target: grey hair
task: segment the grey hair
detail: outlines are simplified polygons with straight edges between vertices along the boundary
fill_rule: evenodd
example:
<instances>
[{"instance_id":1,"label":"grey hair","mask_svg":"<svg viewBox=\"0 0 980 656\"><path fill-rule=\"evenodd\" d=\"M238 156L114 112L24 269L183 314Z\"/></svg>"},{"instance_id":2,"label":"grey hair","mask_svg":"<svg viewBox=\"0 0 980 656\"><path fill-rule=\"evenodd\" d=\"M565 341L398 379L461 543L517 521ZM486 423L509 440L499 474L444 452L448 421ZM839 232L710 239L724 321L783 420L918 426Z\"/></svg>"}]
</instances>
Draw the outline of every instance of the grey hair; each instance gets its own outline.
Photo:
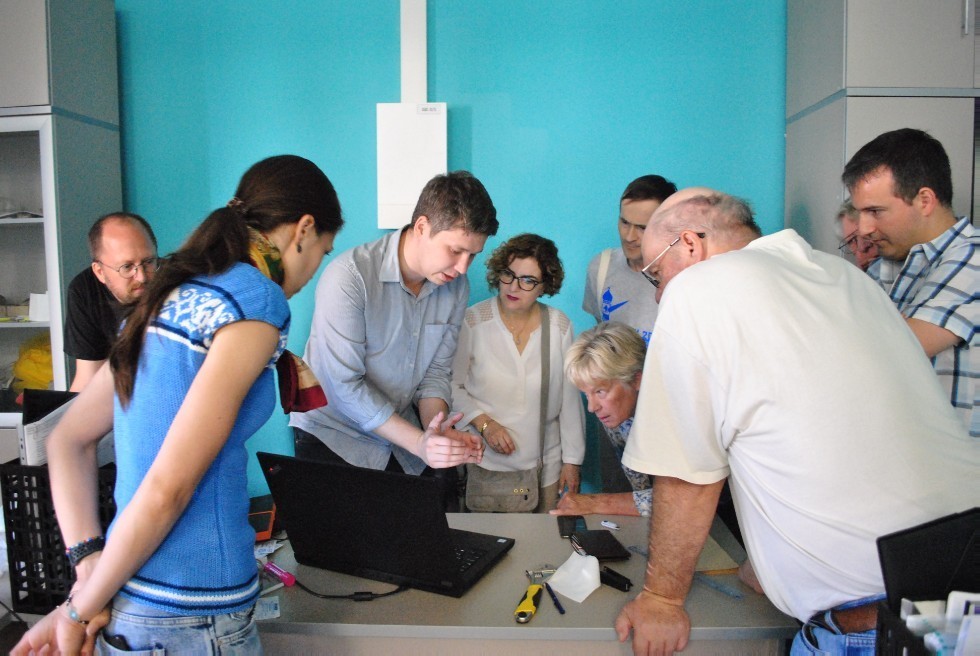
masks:
<instances>
[{"instance_id":1,"label":"grey hair","mask_svg":"<svg viewBox=\"0 0 980 656\"><path fill-rule=\"evenodd\" d=\"M847 198L840 206L836 215L835 225L837 236L842 239L848 236L844 232L842 225L842 220L845 216L855 222L858 222L860 218L860 212L854 206L851 199Z\"/></svg>"},{"instance_id":2,"label":"grey hair","mask_svg":"<svg viewBox=\"0 0 980 656\"><path fill-rule=\"evenodd\" d=\"M661 216L657 224L658 230L672 236L678 235L685 230L693 230L710 234L712 238L723 242L727 241L739 247L761 236L761 230L756 222L750 205L746 200L723 193L709 193L688 198L667 209Z\"/></svg>"},{"instance_id":3,"label":"grey hair","mask_svg":"<svg viewBox=\"0 0 980 656\"><path fill-rule=\"evenodd\" d=\"M570 381L579 388L604 380L618 381L624 384L632 384L637 374L642 372L646 351L646 343L634 329L624 323L612 321L601 323L579 335L565 354L565 372Z\"/></svg>"},{"instance_id":4,"label":"grey hair","mask_svg":"<svg viewBox=\"0 0 980 656\"><path fill-rule=\"evenodd\" d=\"M851 199L847 198L840 206L836 216L838 220L846 216L855 221L859 219L860 214L853 204Z\"/></svg>"}]
</instances>

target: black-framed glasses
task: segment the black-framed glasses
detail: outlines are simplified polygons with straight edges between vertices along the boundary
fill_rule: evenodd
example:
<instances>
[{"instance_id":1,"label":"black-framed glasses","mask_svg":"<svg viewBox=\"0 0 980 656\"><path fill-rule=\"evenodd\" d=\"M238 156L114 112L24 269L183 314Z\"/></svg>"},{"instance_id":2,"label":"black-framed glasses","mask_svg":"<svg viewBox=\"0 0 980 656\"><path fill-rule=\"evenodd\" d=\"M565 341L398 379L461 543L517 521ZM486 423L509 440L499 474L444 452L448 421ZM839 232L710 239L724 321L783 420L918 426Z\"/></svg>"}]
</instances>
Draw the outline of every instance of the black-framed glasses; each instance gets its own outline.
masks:
<instances>
[{"instance_id":1,"label":"black-framed glasses","mask_svg":"<svg viewBox=\"0 0 980 656\"><path fill-rule=\"evenodd\" d=\"M838 245L838 249L843 256L849 253L855 254L866 251L875 244L872 240L865 236L859 235L857 230L855 230L841 240Z\"/></svg>"},{"instance_id":2,"label":"black-framed glasses","mask_svg":"<svg viewBox=\"0 0 980 656\"><path fill-rule=\"evenodd\" d=\"M660 280L647 271L665 256L669 249L680 241L681 237L679 235L649 263L642 268L641 272L644 276L654 287L659 288L660 286ZM703 240L706 236L706 232L697 232L696 235Z\"/></svg>"},{"instance_id":3,"label":"black-framed glasses","mask_svg":"<svg viewBox=\"0 0 980 656\"><path fill-rule=\"evenodd\" d=\"M858 238L858 232L855 230L841 240L837 247L841 254L846 254L847 251L853 252L856 247L855 243Z\"/></svg>"},{"instance_id":4,"label":"black-framed glasses","mask_svg":"<svg viewBox=\"0 0 980 656\"><path fill-rule=\"evenodd\" d=\"M159 265L159 257L151 257L144 259L138 263L127 263L114 267L99 260L94 260L101 265L117 272L122 278L127 279L133 278L136 274L137 270L142 269L145 275L154 273L157 269Z\"/></svg>"},{"instance_id":5,"label":"black-framed glasses","mask_svg":"<svg viewBox=\"0 0 980 656\"><path fill-rule=\"evenodd\" d=\"M509 284L516 279L518 283L518 287L522 290L527 291L531 291L543 282L531 276L517 276L514 272L506 268L499 273L498 279L500 283Z\"/></svg>"}]
</instances>

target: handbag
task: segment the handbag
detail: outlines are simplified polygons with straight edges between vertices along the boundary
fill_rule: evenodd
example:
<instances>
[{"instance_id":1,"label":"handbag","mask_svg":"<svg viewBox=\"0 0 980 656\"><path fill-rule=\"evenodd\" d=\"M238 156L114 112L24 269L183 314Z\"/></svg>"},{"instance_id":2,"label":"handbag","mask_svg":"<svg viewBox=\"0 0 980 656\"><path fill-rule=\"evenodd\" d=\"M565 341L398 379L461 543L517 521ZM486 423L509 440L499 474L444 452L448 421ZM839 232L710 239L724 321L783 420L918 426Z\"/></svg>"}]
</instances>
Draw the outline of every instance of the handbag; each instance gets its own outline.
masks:
<instances>
[{"instance_id":1,"label":"handbag","mask_svg":"<svg viewBox=\"0 0 980 656\"><path fill-rule=\"evenodd\" d=\"M532 512L537 508L539 501L540 477L543 466L543 455L546 415L548 403L550 371L550 322L547 305L540 305L542 332L541 338L542 370L539 440L539 454L536 466L531 469L515 471L497 471L485 469L475 464L467 464L467 479L465 500L467 508L474 512Z\"/></svg>"}]
</instances>

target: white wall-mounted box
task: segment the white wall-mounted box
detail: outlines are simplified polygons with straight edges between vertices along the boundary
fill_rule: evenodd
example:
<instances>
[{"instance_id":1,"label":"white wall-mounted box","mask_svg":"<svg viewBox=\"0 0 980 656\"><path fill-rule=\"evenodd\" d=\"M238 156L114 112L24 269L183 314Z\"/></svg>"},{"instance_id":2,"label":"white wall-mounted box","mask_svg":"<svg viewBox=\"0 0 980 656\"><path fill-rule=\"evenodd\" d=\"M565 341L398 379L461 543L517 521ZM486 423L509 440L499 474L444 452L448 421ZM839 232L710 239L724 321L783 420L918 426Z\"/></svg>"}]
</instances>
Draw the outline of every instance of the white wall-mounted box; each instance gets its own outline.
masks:
<instances>
[{"instance_id":1,"label":"white wall-mounted box","mask_svg":"<svg viewBox=\"0 0 980 656\"><path fill-rule=\"evenodd\" d=\"M397 229L407 224L410 220L421 190L433 176L447 172L447 103L377 103L378 228Z\"/></svg>"}]
</instances>

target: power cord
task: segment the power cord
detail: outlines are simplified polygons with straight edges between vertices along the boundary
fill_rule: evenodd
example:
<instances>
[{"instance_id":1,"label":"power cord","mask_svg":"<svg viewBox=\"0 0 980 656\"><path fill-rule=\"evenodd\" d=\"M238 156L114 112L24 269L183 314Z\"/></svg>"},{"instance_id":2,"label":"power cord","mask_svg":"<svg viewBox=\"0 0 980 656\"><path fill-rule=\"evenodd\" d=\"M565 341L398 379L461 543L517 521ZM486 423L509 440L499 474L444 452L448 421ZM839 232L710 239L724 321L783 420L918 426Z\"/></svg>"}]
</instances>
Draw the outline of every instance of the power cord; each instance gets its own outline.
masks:
<instances>
[{"instance_id":1,"label":"power cord","mask_svg":"<svg viewBox=\"0 0 980 656\"><path fill-rule=\"evenodd\" d=\"M377 599L394 595L403 592L410 587L406 585L400 585L393 590L382 593L377 593L369 591L360 591L345 595L335 595L320 593L309 588L296 578L295 585L312 596L323 599L329 599L350 600L359 602L372 601ZM284 541L289 540L287 536L283 535L276 538Z\"/></svg>"},{"instance_id":2,"label":"power cord","mask_svg":"<svg viewBox=\"0 0 980 656\"><path fill-rule=\"evenodd\" d=\"M0 601L0 605L13 617L18 621L25 624L27 623L11 608L2 601Z\"/></svg>"},{"instance_id":3,"label":"power cord","mask_svg":"<svg viewBox=\"0 0 980 656\"><path fill-rule=\"evenodd\" d=\"M410 587L406 585L400 585L395 589L388 592L378 593L367 591L360 591L345 595L333 595L320 593L310 589L297 579L295 585L306 592L316 597L323 599L335 599L350 600L359 602L370 601L381 598L390 596L407 590Z\"/></svg>"}]
</instances>

